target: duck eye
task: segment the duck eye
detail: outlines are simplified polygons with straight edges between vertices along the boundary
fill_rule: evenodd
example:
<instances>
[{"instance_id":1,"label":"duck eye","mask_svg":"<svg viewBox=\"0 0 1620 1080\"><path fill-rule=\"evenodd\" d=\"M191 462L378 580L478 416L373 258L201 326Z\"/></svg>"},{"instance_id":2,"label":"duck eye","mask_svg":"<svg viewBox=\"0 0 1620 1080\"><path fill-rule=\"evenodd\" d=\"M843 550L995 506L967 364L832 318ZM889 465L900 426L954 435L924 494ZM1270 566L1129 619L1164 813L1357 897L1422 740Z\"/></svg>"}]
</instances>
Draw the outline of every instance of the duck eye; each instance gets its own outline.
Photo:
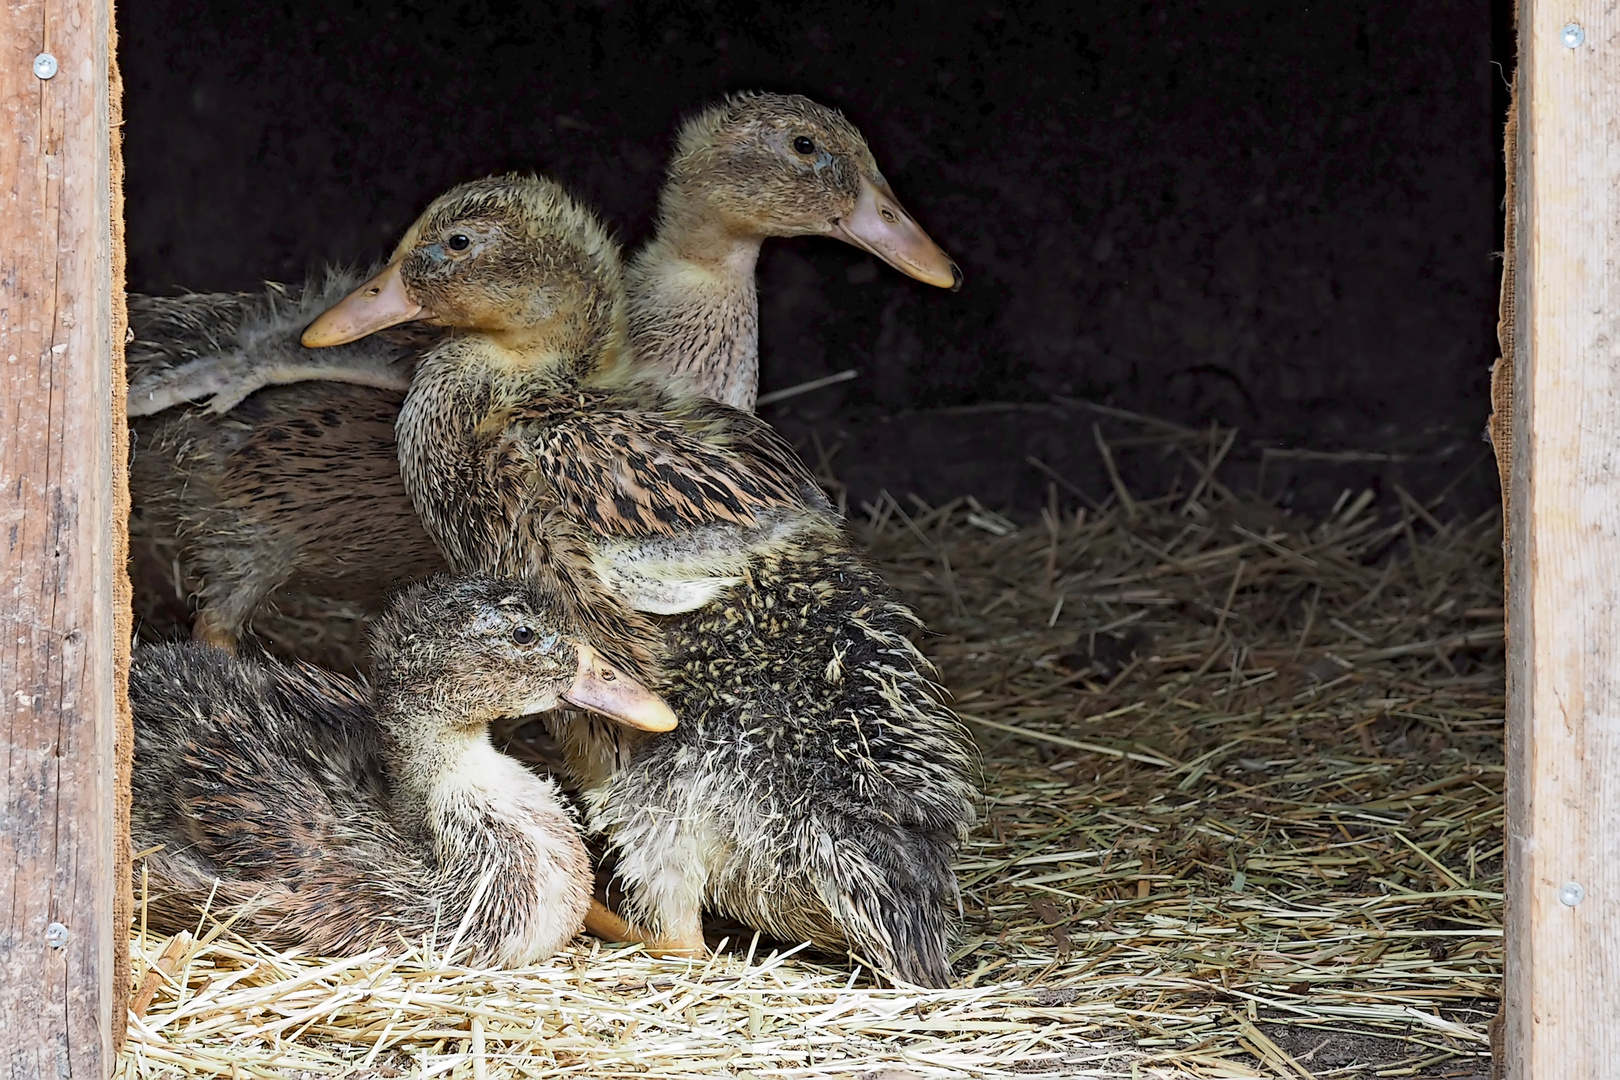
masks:
<instances>
[{"instance_id":1,"label":"duck eye","mask_svg":"<svg viewBox=\"0 0 1620 1080\"><path fill-rule=\"evenodd\" d=\"M792 145L796 152L802 155L811 155L815 150L815 142L810 138L802 135L795 138Z\"/></svg>"},{"instance_id":2,"label":"duck eye","mask_svg":"<svg viewBox=\"0 0 1620 1080\"><path fill-rule=\"evenodd\" d=\"M521 646L527 646L533 644L539 637L534 629L526 625L520 625L512 630L511 635L512 641Z\"/></svg>"},{"instance_id":3,"label":"duck eye","mask_svg":"<svg viewBox=\"0 0 1620 1080\"><path fill-rule=\"evenodd\" d=\"M467 250L471 244L470 238L466 234L457 233L449 236L446 240L446 245L450 250L459 252Z\"/></svg>"}]
</instances>

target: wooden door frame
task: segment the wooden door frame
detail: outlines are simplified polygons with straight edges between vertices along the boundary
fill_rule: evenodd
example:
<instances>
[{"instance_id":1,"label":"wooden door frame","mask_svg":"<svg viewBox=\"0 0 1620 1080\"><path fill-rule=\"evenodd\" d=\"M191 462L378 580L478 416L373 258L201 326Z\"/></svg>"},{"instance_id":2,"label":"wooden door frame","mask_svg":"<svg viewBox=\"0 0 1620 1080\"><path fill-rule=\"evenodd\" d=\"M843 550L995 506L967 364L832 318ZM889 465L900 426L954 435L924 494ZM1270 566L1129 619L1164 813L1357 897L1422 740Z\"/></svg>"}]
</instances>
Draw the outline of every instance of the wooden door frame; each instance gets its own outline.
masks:
<instances>
[{"instance_id":1,"label":"wooden door frame","mask_svg":"<svg viewBox=\"0 0 1620 1080\"><path fill-rule=\"evenodd\" d=\"M125 690L131 627L127 562L127 426L125 420L121 112L111 0L23 0L0 7L0 93L12 131L0 143L0 477L3 487L0 570L0 769L0 1048L0 1065L10 1076L99 1077L110 1074L126 1025L129 943L128 811L130 728Z\"/></svg>"},{"instance_id":2,"label":"wooden door frame","mask_svg":"<svg viewBox=\"0 0 1620 1080\"><path fill-rule=\"evenodd\" d=\"M1511 432L1493 424L1504 466L1507 527L1508 659L1504 1067L1511 1078L1598 1078L1620 1071L1620 10L1589 0L1564 5L1520 0L1516 94L1509 130L1509 223L1502 314L1504 361L1496 379L1498 415L1511 417Z\"/></svg>"}]
</instances>

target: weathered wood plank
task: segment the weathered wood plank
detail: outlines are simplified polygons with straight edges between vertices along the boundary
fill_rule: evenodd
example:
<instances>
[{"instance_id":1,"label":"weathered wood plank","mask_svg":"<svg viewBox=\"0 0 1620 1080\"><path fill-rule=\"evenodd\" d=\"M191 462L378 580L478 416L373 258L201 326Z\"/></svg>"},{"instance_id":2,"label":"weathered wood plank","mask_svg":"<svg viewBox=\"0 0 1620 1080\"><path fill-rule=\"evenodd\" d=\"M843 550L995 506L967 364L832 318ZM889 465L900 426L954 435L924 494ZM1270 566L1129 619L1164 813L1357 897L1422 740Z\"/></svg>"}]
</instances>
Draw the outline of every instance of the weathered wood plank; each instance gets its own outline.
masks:
<instances>
[{"instance_id":1,"label":"weathered wood plank","mask_svg":"<svg viewBox=\"0 0 1620 1080\"><path fill-rule=\"evenodd\" d=\"M111 399L113 579L113 650L116 717L113 851L115 880L113 916L114 950L112 1013L115 1051L121 1050L128 1026L124 1021L133 989L129 949L124 946L124 934L133 921L133 895L130 884L130 798L134 748L133 720L128 694L128 678L134 629L132 583L128 572L130 499L128 469L131 433L127 425L117 419L126 416L127 382L124 359L128 322L125 289L127 260L124 226L124 168L122 155L123 87L119 65L113 0L106 0L108 31L107 59L110 147L111 309L110 354Z\"/></svg>"},{"instance_id":2,"label":"weathered wood plank","mask_svg":"<svg viewBox=\"0 0 1620 1080\"><path fill-rule=\"evenodd\" d=\"M117 498L123 459L115 457L122 341L114 336L114 282L109 0L13 0L0 8L0 97L9 131L0 141L0 491L0 763L0 1062L9 1077L98 1077L107 1075L124 1017L115 956L127 948L125 928L113 926L116 897L127 888L127 848L119 844L120 790L119 646L114 620L123 568ZM33 58L42 51L54 54L59 68L49 80L35 76Z\"/></svg>"},{"instance_id":3,"label":"weathered wood plank","mask_svg":"<svg viewBox=\"0 0 1620 1080\"><path fill-rule=\"evenodd\" d=\"M1620 9L1590 0L1561 5L1525 0L1521 6L1515 200L1513 447L1509 531L1510 621L1508 737L1506 1063L1508 1076L1571 1079L1613 1076L1620 1062L1620 601Z\"/></svg>"}]
</instances>

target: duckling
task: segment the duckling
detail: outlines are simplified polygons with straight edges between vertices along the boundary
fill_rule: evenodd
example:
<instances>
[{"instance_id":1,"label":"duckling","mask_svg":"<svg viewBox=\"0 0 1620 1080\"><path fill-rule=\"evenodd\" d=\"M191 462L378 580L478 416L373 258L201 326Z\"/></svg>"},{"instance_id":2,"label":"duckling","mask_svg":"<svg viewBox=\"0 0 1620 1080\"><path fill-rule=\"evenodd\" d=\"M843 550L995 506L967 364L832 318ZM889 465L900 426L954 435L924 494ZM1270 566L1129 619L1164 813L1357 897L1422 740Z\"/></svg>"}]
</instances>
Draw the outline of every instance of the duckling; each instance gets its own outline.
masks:
<instances>
[{"instance_id":1,"label":"duckling","mask_svg":"<svg viewBox=\"0 0 1620 1080\"><path fill-rule=\"evenodd\" d=\"M422 357L396 424L402 479L422 522L453 568L535 577L568 598L599 639L624 650L611 658L638 674L652 674L657 646L641 614L693 611L736 582L752 545L768 544L802 515L828 511L825 497L791 446L758 418L696 395L675 393L663 377L633 370L626 338L624 289L617 249L593 217L553 183L511 174L463 184L431 205L402 239L388 267L310 325L301 339L309 348L345 343L401 322L421 320L456 331Z\"/></svg>"},{"instance_id":2,"label":"duckling","mask_svg":"<svg viewBox=\"0 0 1620 1080\"><path fill-rule=\"evenodd\" d=\"M656 233L627 269L632 345L641 363L693 380L697 392L751 412L758 394L758 303L755 268L763 240L774 237L826 235L865 250L907 275L934 286L961 289L962 272L905 210L883 176L864 137L840 112L800 95L738 93L698 113L680 127L660 195ZM368 275L333 272L297 291L271 283L261 296L242 293L130 298L130 316L137 335L127 352L131 374L128 415L150 416L186 401L206 400L209 413L224 414L260 388L306 381L333 381L404 392L410 379L409 345L424 343L381 334L341 349L314 351L298 348L296 333Z\"/></svg>"},{"instance_id":3,"label":"duckling","mask_svg":"<svg viewBox=\"0 0 1620 1080\"><path fill-rule=\"evenodd\" d=\"M135 421L131 473L131 544L137 613L149 638L190 629L197 639L231 649L250 627L278 650L336 667L357 667L356 651L333 612L375 612L392 584L443 568L443 559L418 522L398 478L392 425L419 351L436 340L436 331L417 322L335 348L303 350L293 335L355 283L353 276L332 275L296 291L269 285L261 299L244 294L132 299L131 416L142 416L211 393L210 407ZM863 247L913 276L940 286L960 281L960 273L895 200L860 133L834 110L795 95L748 94L717 104L683 125L661 199L658 233L629 271L630 327L634 352L647 368L690 379L707 396L750 410L757 394L757 299L753 266L766 236L829 234ZM307 378L346 381L270 387ZM351 536L355 520L368 523L363 535Z\"/></svg>"},{"instance_id":4,"label":"duckling","mask_svg":"<svg viewBox=\"0 0 1620 1080\"><path fill-rule=\"evenodd\" d=\"M259 941L330 956L425 943L475 965L512 967L538 962L580 931L592 889L588 855L555 786L490 747L487 727L494 719L571 704L636 728L667 731L675 719L661 699L602 660L553 599L526 583L483 576L440 577L404 591L373 628L374 689L313 667L237 658L197 643L144 646L136 651L129 682L136 729L132 833L135 850L159 849L144 857L150 923L166 932L195 927L205 911Z\"/></svg>"},{"instance_id":5,"label":"duckling","mask_svg":"<svg viewBox=\"0 0 1620 1080\"><path fill-rule=\"evenodd\" d=\"M547 180L509 175L463 185L436 200L409 230L386 269L308 327L305 345L341 343L402 321L422 318L452 330L420 363L397 426L402 477L425 526L457 570L572 578L593 570L625 607L654 614L668 651L662 690L682 721L671 735L645 738L584 721L550 725L596 829L615 855L633 927L601 911L592 926L675 953L700 954L705 906L780 937L858 953L890 976L932 986L950 982L946 938L958 890L949 863L974 818L971 745L905 631L918 623L855 551L826 503L811 497L802 465L765 425L737 409L671 390L666 379L632 371L625 362L623 305L616 252L590 216Z\"/></svg>"},{"instance_id":6,"label":"duckling","mask_svg":"<svg viewBox=\"0 0 1620 1080\"><path fill-rule=\"evenodd\" d=\"M340 632L381 609L389 593L402 583L444 570L446 563L421 525L399 480L393 433L401 396L353 385L309 384L323 388L321 408L312 408L301 387L278 388L253 395L225 417L176 412L132 427L130 548L136 612L145 638L162 638L189 631L193 638L232 651L251 626L280 652L338 669L359 669L361 638Z\"/></svg>"},{"instance_id":7,"label":"duckling","mask_svg":"<svg viewBox=\"0 0 1620 1080\"><path fill-rule=\"evenodd\" d=\"M699 113L681 127L660 195L656 236L632 259L627 272L632 342L639 361L691 380L699 393L746 411L753 411L758 393L758 303L754 271L763 240L773 237L827 235L869 252L909 277L954 291L962 287L962 273L898 202L861 133L840 113L800 95L748 93L733 96Z\"/></svg>"}]
</instances>

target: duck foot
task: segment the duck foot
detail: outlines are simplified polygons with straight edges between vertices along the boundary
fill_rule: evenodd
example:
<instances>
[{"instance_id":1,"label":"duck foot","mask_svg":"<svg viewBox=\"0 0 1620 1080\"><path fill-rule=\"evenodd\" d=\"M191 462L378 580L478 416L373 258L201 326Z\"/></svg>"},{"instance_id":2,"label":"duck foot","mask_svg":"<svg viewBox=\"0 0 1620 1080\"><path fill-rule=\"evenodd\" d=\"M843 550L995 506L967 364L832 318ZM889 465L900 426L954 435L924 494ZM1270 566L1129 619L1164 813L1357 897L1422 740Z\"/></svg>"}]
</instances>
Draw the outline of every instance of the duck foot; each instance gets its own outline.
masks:
<instances>
[{"instance_id":1,"label":"duck foot","mask_svg":"<svg viewBox=\"0 0 1620 1080\"><path fill-rule=\"evenodd\" d=\"M652 935L628 922L620 915L593 898L585 917L585 926L590 933L606 941L643 944L650 955L661 957L688 958L700 958L706 955L707 949L702 935L701 924L699 919L682 920L691 923L681 933L665 936Z\"/></svg>"}]
</instances>

